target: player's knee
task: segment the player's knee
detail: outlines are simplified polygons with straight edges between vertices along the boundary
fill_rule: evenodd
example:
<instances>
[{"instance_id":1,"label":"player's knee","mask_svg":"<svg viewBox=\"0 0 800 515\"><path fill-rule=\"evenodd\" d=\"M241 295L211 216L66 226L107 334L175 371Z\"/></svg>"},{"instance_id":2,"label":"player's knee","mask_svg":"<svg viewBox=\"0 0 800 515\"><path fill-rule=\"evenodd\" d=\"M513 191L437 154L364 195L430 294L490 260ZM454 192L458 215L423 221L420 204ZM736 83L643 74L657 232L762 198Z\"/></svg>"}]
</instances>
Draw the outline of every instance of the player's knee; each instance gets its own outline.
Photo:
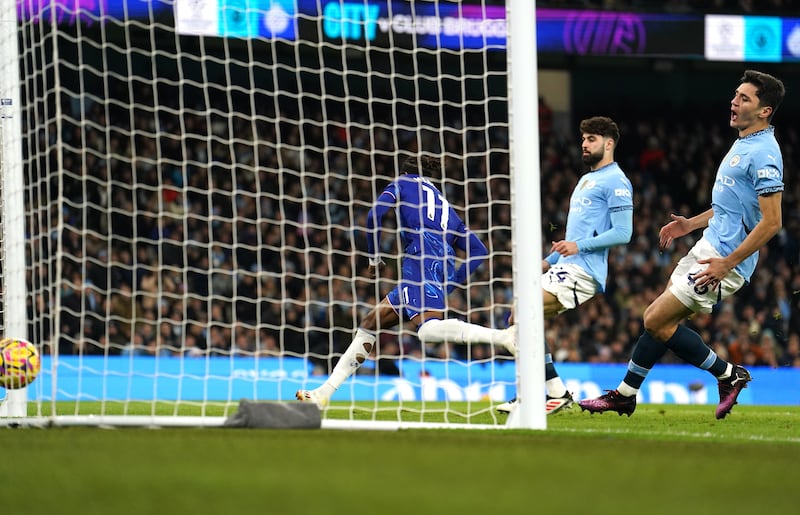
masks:
<instances>
[{"instance_id":1,"label":"player's knee","mask_svg":"<svg viewBox=\"0 0 800 515\"><path fill-rule=\"evenodd\" d=\"M645 310L642 316L642 322L645 329L649 331L657 329L659 318L656 314L652 304L645 309Z\"/></svg>"},{"instance_id":2,"label":"player's knee","mask_svg":"<svg viewBox=\"0 0 800 515\"><path fill-rule=\"evenodd\" d=\"M544 318L547 319L551 318L559 314L563 308L556 300L556 303L547 305L544 306Z\"/></svg>"},{"instance_id":3,"label":"player's knee","mask_svg":"<svg viewBox=\"0 0 800 515\"><path fill-rule=\"evenodd\" d=\"M657 320L652 317L650 317L645 313L642 321L644 329L653 336L657 338L657 335L659 331L659 324L657 324Z\"/></svg>"},{"instance_id":4,"label":"player's knee","mask_svg":"<svg viewBox=\"0 0 800 515\"><path fill-rule=\"evenodd\" d=\"M560 313L563 308L562 304L560 302L556 296L550 292L543 290L543 304L544 318L550 318Z\"/></svg>"},{"instance_id":5,"label":"player's knee","mask_svg":"<svg viewBox=\"0 0 800 515\"><path fill-rule=\"evenodd\" d=\"M674 331L674 327L665 325L659 318L645 312L643 319L643 324L644 328L655 340L663 343L669 339Z\"/></svg>"}]
</instances>

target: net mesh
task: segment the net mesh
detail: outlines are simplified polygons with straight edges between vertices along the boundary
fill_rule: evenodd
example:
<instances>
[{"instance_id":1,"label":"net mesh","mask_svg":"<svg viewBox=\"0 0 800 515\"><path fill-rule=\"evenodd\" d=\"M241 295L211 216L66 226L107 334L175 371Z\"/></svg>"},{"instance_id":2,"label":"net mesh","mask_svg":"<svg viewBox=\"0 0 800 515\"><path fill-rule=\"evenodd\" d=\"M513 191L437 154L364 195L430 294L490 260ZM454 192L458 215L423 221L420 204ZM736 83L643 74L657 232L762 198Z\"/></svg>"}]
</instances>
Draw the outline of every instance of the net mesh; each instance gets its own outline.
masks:
<instances>
[{"instance_id":1,"label":"net mesh","mask_svg":"<svg viewBox=\"0 0 800 515\"><path fill-rule=\"evenodd\" d=\"M468 6L446 2L218 2L213 13L202 3L161 0L138 6L20 2L21 82L28 271L29 335L45 355L45 367L32 393L40 413L158 414L210 413L209 406L228 406L240 399L291 400L296 389L319 385L349 343L361 318L395 285L400 252L389 222L383 242L388 274L377 281L366 278L366 213L406 156L421 153L444 156L443 192L490 249L489 260L449 301L448 315L491 327L505 327L511 304L510 197L505 55L496 44L504 8L475 2ZM488 400L502 401L513 390L514 367L508 356L488 346L421 345L412 327L381 328L377 353L336 395L328 416L389 418L436 412L442 421L468 421L472 412L491 411ZM472 11L491 21L477 26Z\"/></svg>"}]
</instances>

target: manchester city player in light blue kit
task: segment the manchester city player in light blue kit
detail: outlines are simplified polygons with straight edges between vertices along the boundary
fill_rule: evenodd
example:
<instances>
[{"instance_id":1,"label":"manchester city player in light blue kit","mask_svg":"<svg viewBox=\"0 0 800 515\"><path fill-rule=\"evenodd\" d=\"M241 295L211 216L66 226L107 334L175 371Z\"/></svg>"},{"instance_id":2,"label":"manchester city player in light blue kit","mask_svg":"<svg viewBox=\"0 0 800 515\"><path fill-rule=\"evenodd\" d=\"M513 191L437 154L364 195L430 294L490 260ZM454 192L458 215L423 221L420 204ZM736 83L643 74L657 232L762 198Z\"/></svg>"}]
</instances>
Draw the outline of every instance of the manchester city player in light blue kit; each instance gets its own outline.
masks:
<instances>
[{"instance_id":1,"label":"manchester city player in light blue kit","mask_svg":"<svg viewBox=\"0 0 800 515\"><path fill-rule=\"evenodd\" d=\"M672 221L660 230L660 246L666 249L674 239L704 227L703 236L675 268L666 289L644 312L644 332L637 342L624 379L617 388L595 399L581 401L578 405L592 413L611 411L630 416L635 410L637 393L650 370L668 349L687 362L711 373L718 379L719 403L716 409L716 419L722 419L732 410L741 391L751 379L750 373L740 365L726 362L705 344L700 335L680 323L694 313L711 311L714 305L738 291L751 278L758 259L758 252L782 227L781 205L783 186L783 165L781 152L770 123L785 94L784 83L770 75L749 69L743 75L731 101L730 126L738 131L738 137L718 168L712 193L710 209L691 218L672 215Z\"/></svg>"},{"instance_id":2,"label":"manchester city player in light blue kit","mask_svg":"<svg viewBox=\"0 0 800 515\"><path fill-rule=\"evenodd\" d=\"M419 339L424 342L450 342L464 344L483 343L500 345L509 349L514 347L515 328L493 329L455 319L445 320L446 296L457 285L466 285L469 276L486 260L488 250L481 240L470 231L431 179L439 179L441 174L441 160L428 156L408 158L401 167L401 176L384 188L367 216L367 244L370 261L369 275L375 277L382 262L380 256L381 222L390 209L395 211L403 250L400 282L361 322L352 341L323 385L313 390L297 390L296 397L299 401L316 403L320 408L327 406L331 396L362 364L375 346L377 331L393 327L403 320L416 322ZM459 253L465 260L457 267L455 258Z\"/></svg>"},{"instance_id":3,"label":"manchester city player in light blue kit","mask_svg":"<svg viewBox=\"0 0 800 515\"><path fill-rule=\"evenodd\" d=\"M614 160L614 151L621 138L617 124L608 117L596 116L580 122L582 159L589 169L579 180L571 195L564 240L553 242L551 252L542 262L543 272L542 282L544 317L549 318L579 306L606 289L609 248L628 243L632 235L633 193L631 182ZM546 414L553 414L570 406L573 402L571 394L557 372L549 345L545 342L545 358ZM516 406L516 399L497 406L498 411L509 412Z\"/></svg>"}]
</instances>

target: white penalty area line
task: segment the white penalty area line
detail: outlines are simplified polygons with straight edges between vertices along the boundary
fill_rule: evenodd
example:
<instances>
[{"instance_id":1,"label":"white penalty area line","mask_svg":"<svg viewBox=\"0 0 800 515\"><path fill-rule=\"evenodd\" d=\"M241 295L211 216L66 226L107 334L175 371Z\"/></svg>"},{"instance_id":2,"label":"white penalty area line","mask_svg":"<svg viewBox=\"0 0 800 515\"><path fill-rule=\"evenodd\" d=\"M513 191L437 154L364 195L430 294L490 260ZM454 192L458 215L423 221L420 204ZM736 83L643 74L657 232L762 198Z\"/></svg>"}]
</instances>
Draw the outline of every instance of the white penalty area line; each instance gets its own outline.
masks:
<instances>
[{"instance_id":1,"label":"white penalty area line","mask_svg":"<svg viewBox=\"0 0 800 515\"><path fill-rule=\"evenodd\" d=\"M627 435L662 437L680 437L698 440L719 439L720 434L708 431L700 433L681 431L672 432L662 431L644 431L640 429L604 429L602 430L590 428L561 428L549 430L552 432L575 433L605 435ZM756 441L768 443L800 443L800 437L789 436L785 437L771 437L760 435L748 435L750 436L735 437L729 441L736 442Z\"/></svg>"},{"instance_id":2,"label":"white penalty area line","mask_svg":"<svg viewBox=\"0 0 800 515\"><path fill-rule=\"evenodd\" d=\"M365 430L394 431L412 429L447 429L470 430L503 430L506 428L500 425L484 424L446 423L409 422L391 421L373 421L357 420L335 419L322 419L321 429L344 430Z\"/></svg>"}]
</instances>

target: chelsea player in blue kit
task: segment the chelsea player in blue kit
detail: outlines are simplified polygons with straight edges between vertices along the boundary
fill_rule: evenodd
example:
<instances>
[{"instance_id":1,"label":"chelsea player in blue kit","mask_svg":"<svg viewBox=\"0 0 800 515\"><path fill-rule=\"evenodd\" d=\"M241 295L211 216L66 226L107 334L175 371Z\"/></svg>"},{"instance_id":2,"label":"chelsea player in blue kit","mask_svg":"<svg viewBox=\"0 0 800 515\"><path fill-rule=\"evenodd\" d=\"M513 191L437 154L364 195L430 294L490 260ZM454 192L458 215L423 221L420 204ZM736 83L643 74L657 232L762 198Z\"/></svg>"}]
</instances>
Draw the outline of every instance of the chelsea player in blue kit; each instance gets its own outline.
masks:
<instances>
[{"instance_id":1,"label":"chelsea player in blue kit","mask_svg":"<svg viewBox=\"0 0 800 515\"><path fill-rule=\"evenodd\" d=\"M633 189L630 181L614 159L614 152L621 137L617 124L608 117L596 116L580 122L582 162L590 168L579 180L571 195L564 240L553 242L551 252L542 262L543 272L542 282L544 317L549 318L579 306L606 289L609 248L628 243L632 235L633 215ZM545 342L545 360L546 414L553 414L572 405L573 399L556 370L549 345ZM497 406L498 411L509 412L515 407L516 399Z\"/></svg>"},{"instance_id":2,"label":"chelsea player in blue kit","mask_svg":"<svg viewBox=\"0 0 800 515\"><path fill-rule=\"evenodd\" d=\"M386 187L378 197L367 218L367 249L370 260L369 275L375 277L382 262L380 256L381 222L390 209L395 211L403 250L400 282L363 319L352 341L323 385L313 390L298 390L295 397L302 402L313 402L322 408L328 405L331 396L362 364L375 346L377 331L396 326L402 319L416 322L418 336L422 342L450 342L464 344L483 343L500 345L508 349L514 349L515 328L493 329L455 319L444 319L447 295L458 285L466 285L469 276L486 260L489 251L484 244L464 223L442 193L431 181L441 176L441 160L429 156L409 157L401 167L401 176ZM460 265L456 267L456 254L466 257Z\"/></svg>"},{"instance_id":3,"label":"chelsea player in blue kit","mask_svg":"<svg viewBox=\"0 0 800 515\"><path fill-rule=\"evenodd\" d=\"M738 136L719 166L713 188L710 209L691 218L671 215L672 221L660 230L660 246L666 249L674 239L705 227L702 237L676 267L665 290L644 312L644 332L636 343L625 377L618 387L595 399L579 401L581 408L592 413L611 411L630 416L635 410L637 393L650 370L668 349L687 362L711 373L718 379L719 401L715 414L717 419L725 418L752 377L743 366L725 361L706 345L700 335L680 323L694 313L711 311L714 305L738 291L752 277L758 258L758 252L782 227L781 200L784 187L782 154L770 123L785 94L784 83L770 75L747 69L731 101L730 126L738 131Z\"/></svg>"}]
</instances>

